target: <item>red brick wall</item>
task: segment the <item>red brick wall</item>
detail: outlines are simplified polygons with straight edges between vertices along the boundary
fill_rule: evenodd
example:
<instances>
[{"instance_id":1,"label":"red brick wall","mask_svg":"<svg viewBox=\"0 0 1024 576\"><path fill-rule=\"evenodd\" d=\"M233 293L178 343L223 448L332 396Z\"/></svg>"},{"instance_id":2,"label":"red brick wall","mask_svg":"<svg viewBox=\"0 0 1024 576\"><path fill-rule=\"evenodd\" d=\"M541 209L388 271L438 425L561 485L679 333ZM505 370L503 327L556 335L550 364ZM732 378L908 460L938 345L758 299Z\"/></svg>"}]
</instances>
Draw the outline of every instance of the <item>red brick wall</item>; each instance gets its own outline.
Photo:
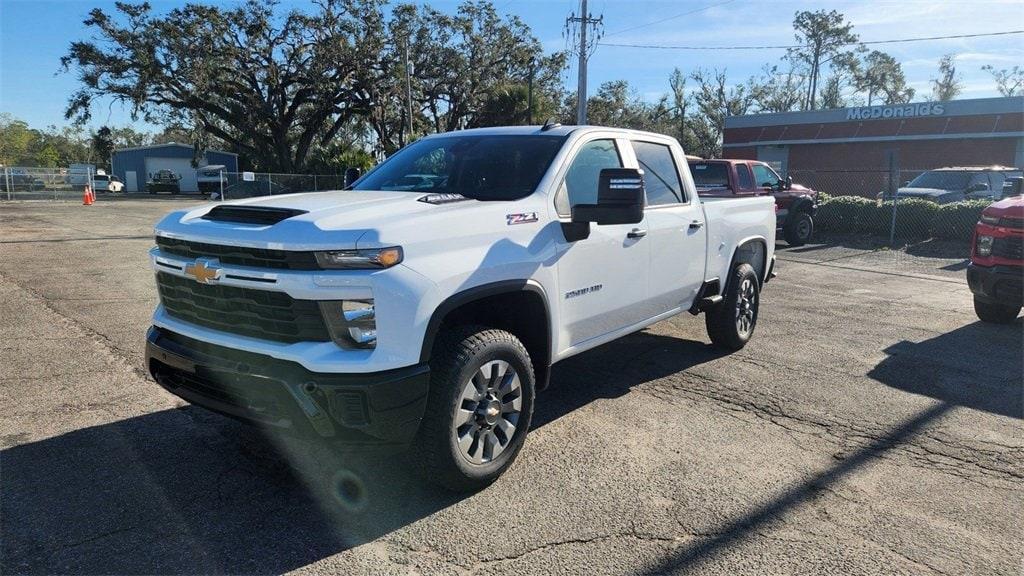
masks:
<instances>
[{"instance_id":1,"label":"red brick wall","mask_svg":"<svg viewBox=\"0 0 1024 576\"><path fill-rule=\"evenodd\" d=\"M989 138L965 140L932 140L793 145L789 146L789 170L829 169L887 169L887 150L894 149L898 150L899 163L902 169L929 169L947 166L988 165L998 164L1010 166L1014 164L1018 138ZM726 149L730 157L756 157L756 148L753 156L736 156L734 150L751 150L745 147L736 149Z\"/></svg>"}]
</instances>

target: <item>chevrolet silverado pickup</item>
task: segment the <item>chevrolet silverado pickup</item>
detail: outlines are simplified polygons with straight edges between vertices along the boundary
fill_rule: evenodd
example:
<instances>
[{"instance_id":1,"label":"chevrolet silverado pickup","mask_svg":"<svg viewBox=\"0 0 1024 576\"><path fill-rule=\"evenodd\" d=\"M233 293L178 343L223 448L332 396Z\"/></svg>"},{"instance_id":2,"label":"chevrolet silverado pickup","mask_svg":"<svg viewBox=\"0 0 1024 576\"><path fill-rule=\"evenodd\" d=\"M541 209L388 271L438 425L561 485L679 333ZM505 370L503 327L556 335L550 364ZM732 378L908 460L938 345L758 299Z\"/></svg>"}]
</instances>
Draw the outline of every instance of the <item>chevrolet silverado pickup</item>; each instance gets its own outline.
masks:
<instances>
[{"instance_id":1,"label":"chevrolet silverado pickup","mask_svg":"<svg viewBox=\"0 0 1024 576\"><path fill-rule=\"evenodd\" d=\"M810 240L814 229L814 217L818 203L818 192L793 182L791 177L783 179L765 162L734 159L705 159L690 157L689 164L699 197L719 197L765 195L774 196L777 207L777 226L783 233L783 237L790 246L802 246Z\"/></svg>"},{"instance_id":2,"label":"chevrolet silverado pickup","mask_svg":"<svg viewBox=\"0 0 1024 576\"><path fill-rule=\"evenodd\" d=\"M967 272L968 285L974 296L974 307L977 315L983 322L1010 323L1016 321L1024 301L1024 196L1015 196L995 203L985 208L976 226L972 241L971 260Z\"/></svg>"},{"instance_id":3,"label":"chevrolet silverado pickup","mask_svg":"<svg viewBox=\"0 0 1024 576\"><path fill-rule=\"evenodd\" d=\"M547 386L553 364L685 311L703 314L711 343L733 351L746 345L757 325L761 287L774 274L775 214L771 196L699 199L680 144L662 135L620 129L550 125L538 127L487 128L432 135L408 145L344 190L282 195L211 204L170 213L156 227L151 259L160 298L147 339L147 369L161 387L196 405L271 428L305 433L336 444L411 447L427 479L453 490L479 489L511 466L529 431L536 391Z\"/></svg>"}]
</instances>

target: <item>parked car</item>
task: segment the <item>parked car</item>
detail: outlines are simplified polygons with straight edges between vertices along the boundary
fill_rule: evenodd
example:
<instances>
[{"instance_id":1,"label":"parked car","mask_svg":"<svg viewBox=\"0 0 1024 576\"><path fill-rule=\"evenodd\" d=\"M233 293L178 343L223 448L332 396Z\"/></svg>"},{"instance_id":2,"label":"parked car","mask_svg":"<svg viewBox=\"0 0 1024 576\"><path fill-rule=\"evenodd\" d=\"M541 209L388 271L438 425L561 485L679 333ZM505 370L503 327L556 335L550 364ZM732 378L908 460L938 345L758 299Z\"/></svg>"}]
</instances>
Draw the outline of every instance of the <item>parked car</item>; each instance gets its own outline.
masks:
<instances>
[{"instance_id":1,"label":"parked car","mask_svg":"<svg viewBox=\"0 0 1024 576\"><path fill-rule=\"evenodd\" d=\"M93 178L93 183L94 191L99 192L104 192L119 193L124 191L124 185L116 175L96 174Z\"/></svg>"},{"instance_id":2,"label":"parked car","mask_svg":"<svg viewBox=\"0 0 1024 576\"><path fill-rule=\"evenodd\" d=\"M226 165L209 165L197 169L197 182L199 193L212 194L220 191L223 187L227 185L227 178L225 174L226 169Z\"/></svg>"},{"instance_id":3,"label":"parked car","mask_svg":"<svg viewBox=\"0 0 1024 576\"><path fill-rule=\"evenodd\" d=\"M181 176L167 169L161 169L151 175L150 179L146 184L147 193L154 194L161 192L169 192L172 194L178 194L180 191L179 183Z\"/></svg>"},{"instance_id":4,"label":"parked car","mask_svg":"<svg viewBox=\"0 0 1024 576\"><path fill-rule=\"evenodd\" d=\"M1015 196L992 204L984 210L974 232L970 262L967 272L968 284L974 296L974 308L979 318L985 322L1006 323L1015 321L1024 303L1024 196Z\"/></svg>"},{"instance_id":5,"label":"parked car","mask_svg":"<svg viewBox=\"0 0 1024 576\"><path fill-rule=\"evenodd\" d=\"M1022 176L1022 169L997 166L986 167L955 167L935 169L924 172L898 189L897 194L898 199L917 198L942 204L975 199L986 199L997 200L1001 198L1004 183L1007 178ZM892 195L884 191L877 194L880 199L890 200Z\"/></svg>"},{"instance_id":6,"label":"parked car","mask_svg":"<svg viewBox=\"0 0 1024 576\"><path fill-rule=\"evenodd\" d=\"M156 247L150 252L160 299L147 340L147 367L158 384L189 402L275 429L301 431L336 442L414 447L425 477L452 490L473 490L492 482L512 464L529 431L536 390L547 384L552 364L682 312L703 313L711 343L728 351L744 347L757 325L761 286L774 275L775 206L771 196L697 199L680 144L664 135L596 126L487 128L426 136L409 145L357 181L351 190L272 196L193 207L171 213L155 226ZM408 188L409 176L423 188Z\"/></svg>"},{"instance_id":7,"label":"parked car","mask_svg":"<svg viewBox=\"0 0 1024 576\"><path fill-rule=\"evenodd\" d=\"M705 159L688 156L688 163L699 195L703 197L720 197L770 195L774 197L777 205L777 225L789 245L802 246L811 240L814 228L814 217L818 203L818 192L793 182L791 178L782 179L769 164L759 161L732 159Z\"/></svg>"}]
</instances>

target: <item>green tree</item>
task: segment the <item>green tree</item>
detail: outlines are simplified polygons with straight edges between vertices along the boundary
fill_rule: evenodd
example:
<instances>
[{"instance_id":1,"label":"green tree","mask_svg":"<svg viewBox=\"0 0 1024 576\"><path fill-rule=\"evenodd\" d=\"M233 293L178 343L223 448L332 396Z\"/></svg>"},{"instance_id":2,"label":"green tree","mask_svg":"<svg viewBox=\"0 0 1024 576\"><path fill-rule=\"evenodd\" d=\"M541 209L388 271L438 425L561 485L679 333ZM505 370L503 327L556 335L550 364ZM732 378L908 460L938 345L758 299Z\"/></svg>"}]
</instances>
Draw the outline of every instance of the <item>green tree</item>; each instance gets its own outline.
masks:
<instances>
[{"instance_id":1,"label":"green tree","mask_svg":"<svg viewBox=\"0 0 1024 576\"><path fill-rule=\"evenodd\" d=\"M932 99L939 101L947 101L955 99L962 91L963 87L960 77L956 71L953 54L946 54L940 59L939 66L939 77L931 79L932 89Z\"/></svg>"},{"instance_id":2,"label":"green tree","mask_svg":"<svg viewBox=\"0 0 1024 576\"><path fill-rule=\"evenodd\" d=\"M905 76L901 66L891 55L876 50L869 53L865 58L862 65L858 70L854 82L856 87L867 94L867 102L869 106L875 103L876 96L884 104L895 104L908 102L914 97L915 90L907 86Z\"/></svg>"},{"instance_id":3,"label":"green tree","mask_svg":"<svg viewBox=\"0 0 1024 576\"><path fill-rule=\"evenodd\" d=\"M273 4L252 1L230 8L192 4L173 9L163 16L154 15L149 4L118 3L116 15L94 8L85 22L97 39L73 42L62 62L66 69L75 69L82 87L71 98L65 115L80 121L88 120L93 99L104 96L131 105L133 114L154 122L178 121L228 143L232 149L245 152L261 170L292 171L300 167L315 144L325 144L355 115L367 107L369 72L375 70L382 32L382 0L322 0L311 15L295 10L278 15Z\"/></svg>"},{"instance_id":4,"label":"green tree","mask_svg":"<svg viewBox=\"0 0 1024 576\"><path fill-rule=\"evenodd\" d=\"M842 14L835 10L827 11L798 11L794 17L793 25L798 46L790 49L787 54L788 59L805 70L807 78L805 109L816 109L821 70L824 65L836 61L848 60L853 51L848 48L856 44L860 38L853 31L852 23L847 22Z\"/></svg>"},{"instance_id":5,"label":"green tree","mask_svg":"<svg viewBox=\"0 0 1024 576\"><path fill-rule=\"evenodd\" d=\"M98 162L105 166L110 166L111 156L115 146L112 130L106 126L102 126L91 136L91 145L93 150L98 158Z\"/></svg>"},{"instance_id":6,"label":"green tree","mask_svg":"<svg viewBox=\"0 0 1024 576\"><path fill-rule=\"evenodd\" d=\"M30 129L27 123L16 119L8 113L1 113L0 118L0 164L7 166L13 166L26 164L30 154L30 150L33 144L39 137L38 132Z\"/></svg>"},{"instance_id":7,"label":"green tree","mask_svg":"<svg viewBox=\"0 0 1024 576\"><path fill-rule=\"evenodd\" d=\"M696 90L694 94L694 102L699 115L692 123L697 147L693 152L705 157L720 157L722 152L722 138L727 117L746 114L750 110L753 100L745 85L728 86L725 70L708 70L699 68L689 75L696 84Z\"/></svg>"},{"instance_id":8,"label":"green tree","mask_svg":"<svg viewBox=\"0 0 1024 576\"><path fill-rule=\"evenodd\" d=\"M1020 95L1024 90L1024 68L1016 64L1012 69L1003 69L997 70L991 65L986 65L981 68L990 73L996 82L997 89L1002 96L1009 97Z\"/></svg>"},{"instance_id":9,"label":"green tree","mask_svg":"<svg viewBox=\"0 0 1024 576\"><path fill-rule=\"evenodd\" d=\"M753 105L759 112L772 113L797 110L803 100L804 86L804 78L791 65L786 72L780 72L778 66L766 64L763 68L760 77L751 77L748 82L748 90ZM823 107L831 107L824 103Z\"/></svg>"}]
</instances>

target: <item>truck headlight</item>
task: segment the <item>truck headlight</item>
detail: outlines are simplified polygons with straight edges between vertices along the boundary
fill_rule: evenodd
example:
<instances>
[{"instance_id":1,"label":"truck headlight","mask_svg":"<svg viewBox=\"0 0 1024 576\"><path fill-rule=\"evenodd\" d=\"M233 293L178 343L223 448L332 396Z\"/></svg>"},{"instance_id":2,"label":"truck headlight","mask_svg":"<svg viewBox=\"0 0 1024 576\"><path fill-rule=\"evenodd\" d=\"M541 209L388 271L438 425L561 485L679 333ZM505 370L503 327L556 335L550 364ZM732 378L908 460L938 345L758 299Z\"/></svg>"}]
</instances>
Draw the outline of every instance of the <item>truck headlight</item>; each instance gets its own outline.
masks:
<instances>
[{"instance_id":1,"label":"truck headlight","mask_svg":"<svg viewBox=\"0 0 1024 576\"><path fill-rule=\"evenodd\" d=\"M992 248L994 240L993 236L979 235L977 238L976 251L979 256L990 256L992 252Z\"/></svg>"},{"instance_id":2,"label":"truck headlight","mask_svg":"<svg viewBox=\"0 0 1024 576\"><path fill-rule=\"evenodd\" d=\"M374 348L377 340L374 300L361 300L327 301L319 303L330 333L335 343L344 348Z\"/></svg>"},{"instance_id":3,"label":"truck headlight","mask_svg":"<svg viewBox=\"0 0 1024 576\"><path fill-rule=\"evenodd\" d=\"M1000 220L1001 219L997 216L981 214L980 221L983 223L991 225L998 225Z\"/></svg>"},{"instance_id":4,"label":"truck headlight","mask_svg":"<svg viewBox=\"0 0 1024 576\"><path fill-rule=\"evenodd\" d=\"M403 252L401 247L393 247L374 249L340 250L315 252L315 256L318 264L322 269L382 269L391 267L400 263L403 259Z\"/></svg>"}]
</instances>

